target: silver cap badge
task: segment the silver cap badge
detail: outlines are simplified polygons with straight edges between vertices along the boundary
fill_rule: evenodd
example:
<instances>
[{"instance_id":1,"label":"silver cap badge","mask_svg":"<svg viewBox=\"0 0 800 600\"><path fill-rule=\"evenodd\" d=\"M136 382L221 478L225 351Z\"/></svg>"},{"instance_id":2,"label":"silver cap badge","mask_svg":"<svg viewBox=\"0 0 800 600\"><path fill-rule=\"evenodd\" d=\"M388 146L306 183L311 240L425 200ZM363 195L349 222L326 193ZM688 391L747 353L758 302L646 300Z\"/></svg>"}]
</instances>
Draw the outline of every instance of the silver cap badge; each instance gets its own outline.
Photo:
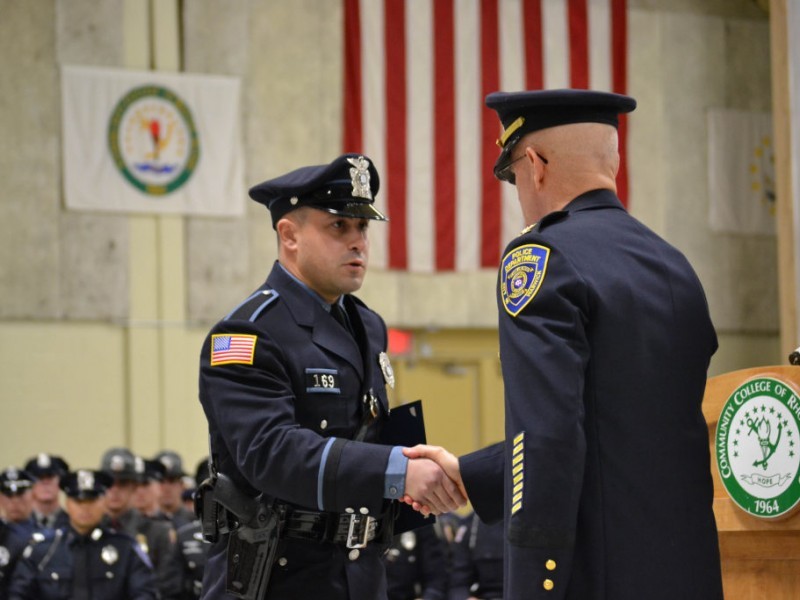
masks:
<instances>
[{"instance_id":1,"label":"silver cap badge","mask_svg":"<svg viewBox=\"0 0 800 600\"><path fill-rule=\"evenodd\" d=\"M372 200L372 195L370 183L369 161L363 157L360 156L356 158L347 158L347 161L354 167L350 169L351 180L353 188L352 196Z\"/></svg>"}]
</instances>

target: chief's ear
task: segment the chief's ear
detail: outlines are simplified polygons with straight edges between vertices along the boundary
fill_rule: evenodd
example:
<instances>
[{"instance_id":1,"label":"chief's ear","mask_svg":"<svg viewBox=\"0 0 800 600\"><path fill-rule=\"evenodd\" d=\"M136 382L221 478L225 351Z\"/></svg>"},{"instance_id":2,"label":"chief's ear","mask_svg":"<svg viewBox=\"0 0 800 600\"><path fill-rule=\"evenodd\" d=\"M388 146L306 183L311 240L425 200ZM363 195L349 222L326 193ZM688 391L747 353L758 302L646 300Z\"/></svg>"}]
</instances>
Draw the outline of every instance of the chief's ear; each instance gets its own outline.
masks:
<instances>
[{"instance_id":1,"label":"chief's ear","mask_svg":"<svg viewBox=\"0 0 800 600\"><path fill-rule=\"evenodd\" d=\"M535 150L530 145L525 150L527 159L531 164L531 171L533 178L535 189L539 190L542 188L547 171L547 164Z\"/></svg>"}]
</instances>

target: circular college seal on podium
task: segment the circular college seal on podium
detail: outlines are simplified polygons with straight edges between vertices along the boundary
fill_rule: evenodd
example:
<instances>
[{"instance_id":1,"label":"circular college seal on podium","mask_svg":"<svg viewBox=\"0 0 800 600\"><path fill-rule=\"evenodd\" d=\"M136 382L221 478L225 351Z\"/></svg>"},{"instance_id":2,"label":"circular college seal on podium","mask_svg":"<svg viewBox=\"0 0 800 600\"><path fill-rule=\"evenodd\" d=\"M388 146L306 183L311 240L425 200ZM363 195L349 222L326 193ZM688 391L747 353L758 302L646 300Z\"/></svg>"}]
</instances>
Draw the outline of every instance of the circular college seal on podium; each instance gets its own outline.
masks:
<instances>
[{"instance_id":1,"label":"circular college seal on podium","mask_svg":"<svg viewBox=\"0 0 800 600\"><path fill-rule=\"evenodd\" d=\"M190 177L197 165L199 157L199 141L193 118L186 103L174 93L162 86L148 85L132 89L117 104L110 118L108 131L109 147L115 164L126 180L140 190L150 195L159 196L167 194L181 187Z\"/></svg>"},{"instance_id":2,"label":"circular college seal on podium","mask_svg":"<svg viewBox=\"0 0 800 600\"><path fill-rule=\"evenodd\" d=\"M747 513L765 519L772 519L786 516L795 510L800 502L800 399L793 388L776 378L760 377L745 382L730 395L721 412L715 434L715 453L721 481L731 499Z\"/></svg>"}]
</instances>

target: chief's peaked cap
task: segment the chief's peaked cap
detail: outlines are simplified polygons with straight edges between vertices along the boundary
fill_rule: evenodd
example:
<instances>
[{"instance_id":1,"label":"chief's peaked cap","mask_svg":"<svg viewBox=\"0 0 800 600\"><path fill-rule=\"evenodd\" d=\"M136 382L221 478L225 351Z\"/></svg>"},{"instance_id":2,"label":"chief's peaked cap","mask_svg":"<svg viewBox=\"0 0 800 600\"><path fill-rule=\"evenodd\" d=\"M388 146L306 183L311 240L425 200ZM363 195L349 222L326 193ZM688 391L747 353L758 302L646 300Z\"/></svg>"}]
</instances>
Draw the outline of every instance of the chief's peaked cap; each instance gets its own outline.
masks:
<instances>
[{"instance_id":1,"label":"chief's peaked cap","mask_svg":"<svg viewBox=\"0 0 800 600\"><path fill-rule=\"evenodd\" d=\"M517 92L493 92L486 97L486 105L497 112L504 128L508 129L520 116L526 120L520 127L522 134L560 125L587 122L607 123L617 127L619 114L634 111L637 102L631 97L614 93L575 89L555 89Z\"/></svg>"},{"instance_id":2,"label":"chief's peaked cap","mask_svg":"<svg viewBox=\"0 0 800 600\"><path fill-rule=\"evenodd\" d=\"M613 93L578 89L554 89L546 90L511 92L495 92L488 95L485 100L486 106L496 111L504 130L497 144L503 149L495 165L495 173L510 162L512 149L522 137L531 132L558 126L579 123L602 123L618 127L618 114L632 112L636 107L636 100L628 96Z\"/></svg>"}]
</instances>

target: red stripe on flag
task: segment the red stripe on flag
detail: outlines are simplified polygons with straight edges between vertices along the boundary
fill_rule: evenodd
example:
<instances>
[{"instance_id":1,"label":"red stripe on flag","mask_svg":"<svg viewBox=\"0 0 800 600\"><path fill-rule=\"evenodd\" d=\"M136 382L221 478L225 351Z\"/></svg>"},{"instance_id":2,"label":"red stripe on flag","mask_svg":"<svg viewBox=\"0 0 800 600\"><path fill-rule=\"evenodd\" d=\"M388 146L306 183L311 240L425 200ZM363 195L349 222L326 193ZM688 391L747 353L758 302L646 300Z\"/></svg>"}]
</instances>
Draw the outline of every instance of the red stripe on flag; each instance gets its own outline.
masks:
<instances>
[{"instance_id":1,"label":"red stripe on flag","mask_svg":"<svg viewBox=\"0 0 800 600\"><path fill-rule=\"evenodd\" d=\"M361 31L360 22L360 0L344 0L344 9L347 16L344 21L344 94L343 117L343 152L363 152L362 97Z\"/></svg>"},{"instance_id":2,"label":"red stripe on flag","mask_svg":"<svg viewBox=\"0 0 800 600\"><path fill-rule=\"evenodd\" d=\"M453 0L440 0L433 3L433 21L435 29L434 42L434 121L432 131L434 147L435 199L435 239L436 249L435 264L436 270L453 270L455 266L456 226L455 219L456 191L457 187L454 149L456 145L455 122L455 69L454 46L454 15Z\"/></svg>"},{"instance_id":3,"label":"red stripe on flag","mask_svg":"<svg viewBox=\"0 0 800 600\"><path fill-rule=\"evenodd\" d=\"M533 90L544 88L543 61L543 45L541 0L524 0L523 7L523 31L525 62L525 75L526 89Z\"/></svg>"},{"instance_id":4,"label":"red stripe on flag","mask_svg":"<svg viewBox=\"0 0 800 600\"><path fill-rule=\"evenodd\" d=\"M405 4L404 0L384 0L384 19L386 90L386 169L388 174L387 205L390 218L388 236L389 268L405 270L408 265L407 230L407 141L406 128L407 124L406 37Z\"/></svg>"},{"instance_id":5,"label":"red stripe on flag","mask_svg":"<svg viewBox=\"0 0 800 600\"><path fill-rule=\"evenodd\" d=\"M586 0L568 0L568 7L570 70L570 84L572 88L589 89L589 68L588 35L588 12Z\"/></svg>"},{"instance_id":6,"label":"red stripe on flag","mask_svg":"<svg viewBox=\"0 0 800 600\"><path fill-rule=\"evenodd\" d=\"M610 22L612 42L612 91L616 93L627 94L627 13L626 0L611 0ZM627 115L623 114L619 116L618 134L619 140L620 167L617 177L617 194L624 206L628 207L628 195L627 142Z\"/></svg>"},{"instance_id":7,"label":"red stripe on flag","mask_svg":"<svg viewBox=\"0 0 800 600\"><path fill-rule=\"evenodd\" d=\"M480 8L481 20L481 88L482 92L481 129L481 173L482 181L481 192L481 231L480 264L483 268L497 268L500 250L501 210L501 193L500 182L493 177L493 167L498 152L495 142L499 135L499 126L496 113L485 106L483 100L487 94L499 90L499 52L498 9L497 0L481 0Z\"/></svg>"}]
</instances>

